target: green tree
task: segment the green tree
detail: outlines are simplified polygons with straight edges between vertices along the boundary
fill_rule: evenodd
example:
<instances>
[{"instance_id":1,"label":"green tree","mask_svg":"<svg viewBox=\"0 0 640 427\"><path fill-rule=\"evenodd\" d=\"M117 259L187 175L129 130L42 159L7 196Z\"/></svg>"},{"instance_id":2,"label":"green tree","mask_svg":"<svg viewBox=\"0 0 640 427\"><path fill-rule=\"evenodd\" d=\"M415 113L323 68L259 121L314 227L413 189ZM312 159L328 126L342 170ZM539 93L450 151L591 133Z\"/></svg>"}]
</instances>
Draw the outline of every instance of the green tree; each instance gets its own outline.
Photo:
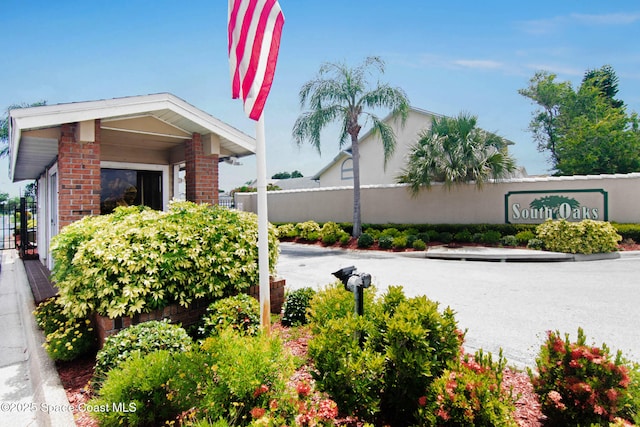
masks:
<instances>
[{"instance_id":1,"label":"green tree","mask_svg":"<svg viewBox=\"0 0 640 427\"><path fill-rule=\"evenodd\" d=\"M521 89L517 92L530 99L540 107L535 111L529 125L529 130L532 132L534 140L537 144L539 151L549 151L551 155L551 161L554 167L558 162L557 144L559 139L558 131L561 107L569 94L573 92L569 82L556 82L556 75L545 71L541 71L536 73L529 83L529 86L525 89Z\"/></svg>"},{"instance_id":2,"label":"green tree","mask_svg":"<svg viewBox=\"0 0 640 427\"><path fill-rule=\"evenodd\" d=\"M378 82L372 87L368 80L373 70L384 74L384 63L379 57L368 57L362 64L354 68L350 68L343 64L329 63L323 65L314 79L304 84L299 93L302 108L310 108L295 121L292 133L298 146L308 140L320 153L321 140L320 136L322 129L333 122L339 121L341 129L339 141L340 148L350 140L353 163L353 184L354 198L353 221L353 236L358 237L361 233L360 177L359 154L359 135L362 126L360 122L364 115L364 125L370 120L373 133L378 135L383 145L385 164L395 150L396 136L391 126L369 110L390 109L392 117L401 119L403 125L409 112L409 102L403 90Z\"/></svg>"},{"instance_id":3,"label":"green tree","mask_svg":"<svg viewBox=\"0 0 640 427\"><path fill-rule=\"evenodd\" d=\"M422 189L430 187L432 182L443 182L448 186L474 181L479 188L490 178L498 179L506 177L515 170L515 161L508 153L508 142L503 138L493 133L487 132L477 127L477 117L462 112L457 118L443 117L433 117L431 128L422 133L418 142L411 148L406 167L397 179L400 183L409 183L411 192L415 195Z\"/></svg>"},{"instance_id":4,"label":"green tree","mask_svg":"<svg viewBox=\"0 0 640 427\"><path fill-rule=\"evenodd\" d=\"M275 179L282 179L299 178L303 177L303 174L297 170L292 171L294 172L280 172L275 174L270 178Z\"/></svg>"},{"instance_id":5,"label":"green tree","mask_svg":"<svg viewBox=\"0 0 640 427\"><path fill-rule=\"evenodd\" d=\"M15 104L11 105L7 108L5 113L0 119L0 159L8 155L8 150L9 148L8 143L10 135L9 134L9 111L14 109L32 107L38 106L42 106L46 105L47 101L41 101L30 104L23 103L21 104Z\"/></svg>"},{"instance_id":6,"label":"green tree","mask_svg":"<svg viewBox=\"0 0 640 427\"><path fill-rule=\"evenodd\" d=\"M585 74L580 86L574 90L569 82L555 82L556 75L546 72L539 72L531 79L528 89L522 89L518 92L538 104L539 108L534 114L529 127L541 151L549 151L553 167L558 175L626 173L640 171L640 137L638 117L636 113L627 114L623 101L615 99L618 89L618 79L613 69L609 66L604 66L599 69L588 70Z\"/></svg>"}]
</instances>

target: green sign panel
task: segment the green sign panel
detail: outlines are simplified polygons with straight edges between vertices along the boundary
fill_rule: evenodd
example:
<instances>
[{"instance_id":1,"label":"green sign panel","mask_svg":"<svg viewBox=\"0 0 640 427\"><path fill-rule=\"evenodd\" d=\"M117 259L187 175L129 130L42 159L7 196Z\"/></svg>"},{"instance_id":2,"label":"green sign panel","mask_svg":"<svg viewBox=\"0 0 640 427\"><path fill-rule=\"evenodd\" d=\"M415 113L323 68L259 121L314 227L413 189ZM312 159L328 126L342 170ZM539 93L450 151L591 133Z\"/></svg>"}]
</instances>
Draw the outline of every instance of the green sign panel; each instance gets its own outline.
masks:
<instances>
[{"instance_id":1,"label":"green sign panel","mask_svg":"<svg viewBox=\"0 0 640 427\"><path fill-rule=\"evenodd\" d=\"M585 219L600 220L608 221L608 193L602 189L586 189L582 190L557 190L535 191L515 191L505 194L505 223L541 223L549 219L565 219L569 221L580 221Z\"/></svg>"}]
</instances>

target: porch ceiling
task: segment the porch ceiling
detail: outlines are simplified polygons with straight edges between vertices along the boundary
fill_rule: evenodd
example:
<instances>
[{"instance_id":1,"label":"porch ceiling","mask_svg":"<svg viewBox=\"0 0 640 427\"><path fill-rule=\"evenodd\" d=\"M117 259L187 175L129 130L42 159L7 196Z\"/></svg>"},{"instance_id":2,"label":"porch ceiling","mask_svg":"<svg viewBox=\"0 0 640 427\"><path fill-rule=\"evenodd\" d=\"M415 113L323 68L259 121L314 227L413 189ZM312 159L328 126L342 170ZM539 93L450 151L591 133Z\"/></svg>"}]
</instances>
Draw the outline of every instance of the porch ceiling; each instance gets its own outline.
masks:
<instances>
[{"instance_id":1,"label":"porch ceiling","mask_svg":"<svg viewBox=\"0 0 640 427\"><path fill-rule=\"evenodd\" d=\"M189 104L171 94L158 94L124 98L18 109L10 111L11 125L10 154L10 177L15 181L37 178L56 158L61 124L101 119L101 144L116 147L124 147L141 150L170 151L181 145L195 133L206 135L212 133L219 137L221 156L243 157L255 153L255 140L251 137Z\"/></svg>"}]
</instances>

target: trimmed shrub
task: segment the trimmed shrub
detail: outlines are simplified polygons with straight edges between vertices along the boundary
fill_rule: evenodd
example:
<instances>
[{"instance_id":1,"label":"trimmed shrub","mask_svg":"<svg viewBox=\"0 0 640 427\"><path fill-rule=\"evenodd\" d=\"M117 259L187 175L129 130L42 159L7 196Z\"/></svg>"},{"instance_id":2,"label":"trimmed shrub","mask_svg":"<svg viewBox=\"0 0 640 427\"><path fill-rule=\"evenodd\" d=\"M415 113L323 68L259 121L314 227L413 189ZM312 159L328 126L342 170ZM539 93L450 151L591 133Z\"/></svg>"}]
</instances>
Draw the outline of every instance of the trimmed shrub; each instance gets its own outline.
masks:
<instances>
[{"instance_id":1,"label":"trimmed shrub","mask_svg":"<svg viewBox=\"0 0 640 427\"><path fill-rule=\"evenodd\" d=\"M400 235L401 233L398 229L394 227L389 227L391 228L386 228L382 230L381 235L381 237L384 236L396 237Z\"/></svg>"},{"instance_id":2,"label":"trimmed shrub","mask_svg":"<svg viewBox=\"0 0 640 427\"><path fill-rule=\"evenodd\" d=\"M320 389L329 392L343 412L360 416L364 421L397 425L410 425L415 422L419 399L430 386L434 378L442 374L450 361L458 360L462 335L458 330L453 313L449 308L439 313L437 304L424 297L406 298L400 288L391 287L381 298L374 300L365 296L364 316L353 316L352 294L333 286L318 293L312 301L310 312L311 327L315 337L309 342L309 355L314 361L317 372L313 373Z\"/></svg>"},{"instance_id":3,"label":"trimmed shrub","mask_svg":"<svg viewBox=\"0 0 640 427\"><path fill-rule=\"evenodd\" d=\"M89 401L88 407L97 407L108 408L108 410L92 412L92 416L98 420L102 427L164 425L166 421L174 420L179 414L193 406L197 402L196 395L199 380L204 380L209 370L203 369L204 365L189 353L163 351L153 351L149 354L137 353L109 372L97 397ZM168 390L167 384L184 370L190 373L181 378L183 389L179 400ZM114 410L114 404L122 404L120 410ZM190 386L186 387L187 381Z\"/></svg>"},{"instance_id":4,"label":"trimmed shrub","mask_svg":"<svg viewBox=\"0 0 640 427\"><path fill-rule=\"evenodd\" d=\"M539 225L536 230L538 238L542 240L546 249L559 252L587 254L612 252L617 250L618 243L622 238L611 224L607 222L590 220L584 220L577 223L567 221L563 219L558 221L548 220L544 223Z\"/></svg>"},{"instance_id":5,"label":"trimmed shrub","mask_svg":"<svg viewBox=\"0 0 640 427\"><path fill-rule=\"evenodd\" d=\"M456 242L465 243L471 242L473 237L471 233L467 230L466 229L456 233L455 234L452 239Z\"/></svg>"},{"instance_id":6,"label":"trimmed shrub","mask_svg":"<svg viewBox=\"0 0 640 427\"><path fill-rule=\"evenodd\" d=\"M576 342L571 342L567 333L562 340L560 333L549 331L536 359L537 375L530 368L528 371L535 391L539 396L543 411L551 425L606 425L617 417L632 421L639 420L640 398L638 390L640 375L638 370L623 359L619 350L614 358L605 343L600 347L587 345L583 330L579 328Z\"/></svg>"},{"instance_id":7,"label":"trimmed shrub","mask_svg":"<svg viewBox=\"0 0 640 427\"><path fill-rule=\"evenodd\" d=\"M318 240L320 236L320 231L321 229L318 223L314 221L307 221L300 223L296 224L296 228L298 233L299 238L307 241L314 242Z\"/></svg>"},{"instance_id":8,"label":"trimmed shrub","mask_svg":"<svg viewBox=\"0 0 640 427\"><path fill-rule=\"evenodd\" d=\"M296 224L287 223L289 224L283 224L279 225L276 229L276 234L279 239L290 238L294 238L298 237L298 231L295 225Z\"/></svg>"},{"instance_id":9,"label":"trimmed shrub","mask_svg":"<svg viewBox=\"0 0 640 427\"><path fill-rule=\"evenodd\" d=\"M246 294L242 293L237 295L221 299L212 303L208 306L205 314L202 320L202 325L199 330L200 336L216 335L221 331L225 329L230 328L235 330L242 334L256 335L260 329L260 306L258 301L254 298Z\"/></svg>"},{"instance_id":10,"label":"trimmed shrub","mask_svg":"<svg viewBox=\"0 0 640 427\"><path fill-rule=\"evenodd\" d=\"M395 249L402 249L406 248L408 244L407 237L402 235L396 237L394 237L392 241L392 247Z\"/></svg>"},{"instance_id":11,"label":"trimmed shrub","mask_svg":"<svg viewBox=\"0 0 640 427\"><path fill-rule=\"evenodd\" d=\"M344 231L337 223L333 222L326 222L322 227L319 234L322 241L325 245L332 245L346 236L349 239L349 234Z\"/></svg>"},{"instance_id":12,"label":"trimmed shrub","mask_svg":"<svg viewBox=\"0 0 640 427\"><path fill-rule=\"evenodd\" d=\"M167 212L161 212L142 207L119 207L110 215L88 217L67 226L51 242L55 263L53 278L60 292L60 302L69 316L80 318L94 312L112 318L125 315L130 316L162 307L175 302L185 307L198 298L218 298L234 294L258 283L258 231L256 215L217 206L199 205L189 202L172 202ZM273 227L269 229L269 267L274 270L278 256L278 243Z\"/></svg>"},{"instance_id":13,"label":"trimmed shrub","mask_svg":"<svg viewBox=\"0 0 640 427\"><path fill-rule=\"evenodd\" d=\"M159 350L167 350L179 352L184 352L190 350L193 344L192 340L183 328L175 324L171 324L166 321L149 321L132 326L122 330L116 334L106 338L103 348L97 352L94 379L100 384L105 378L108 372L126 360L135 355L144 355Z\"/></svg>"},{"instance_id":14,"label":"trimmed shrub","mask_svg":"<svg viewBox=\"0 0 640 427\"><path fill-rule=\"evenodd\" d=\"M540 250L544 249L544 243L541 239L533 238L534 239L530 239L527 243L527 248L536 250Z\"/></svg>"},{"instance_id":15,"label":"trimmed shrub","mask_svg":"<svg viewBox=\"0 0 640 427\"><path fill-rule=\"evenodd\" d=\"M315 290L309 287L298 289L291 292L287 293L283 306L283 313L281 321L284 326L295 326L307 324L306 312L309 307L311 300L315 294Z\"/></svg>"},{"instance_id":16,"label":"trimmed shrub","mask_svg":"<svg viewBox=\"0 0 640 427\"><path fill-rule=\"evenodd\" d=\"M381 235L379 239L378 240L378 246L382 249L388 249L392 248L394 238L390 236L386 235Z\"/></svg>"},{"instance_id":17,"label":"trimmed shrub","mask_svg":"<svg viewBox=\"0 0 640 427\"><path fill-rule=\"evenodd\" d=\"M442 243L447 244L451 243L453 240L453 234L449 232L439 232L437 236L435 240L436 240Z\"/></svg>"},{"instance_id":18,"label":"trimmed shrub","mask_svg":"<svg viewBox=\"0 0 640 427\"><path fill-rule=\"evenodd\" d=\"M501 236L500 232L499 232L495 230L489 230L482 234L481 241L483 243L491 245L500 243Z\"/></svg>"},{"instance_id":19,"label":"trimmed shrub","mask_svg":"<svg viewBox=\"0 0 640 427\"><path fill-rule=\"evenodd\" d=\"M421 251L425 250L427 246L425 242L423 241L424 240L418 239L414 241L412 245L413 249Z\"/></svg>"},{"instance_id":20,"label":"trimmed shrub","mask_svg":"<svg viewBox=\"0 0 640 427\"><path fill-rule=\"evenodd\" d=\"M357 244L359 248L367 248L371 247L374 243L375 242L373 236L370 234L365 232L360 235L358 239Z\"/></svg>"},{"instance_id":21,"label":"trimmed shrub","mask_svg":"<svg viewBox=\"0 0 640 427\"><path fill-rule=\"evenodd\" d=\"M57 297L52 297L40 303L33 312L37 324L42 331L43 329L45 336L59 329L65 322L69 320L68 316L63 314L63 307L58 304Z\"/></svg>"},{"instance_id":22,"label":"trimmed shrub","mask_svg":"<svg viewBox=\"0 0 640 427\"><path fill-rule=\"evenodd\" d=\"M503 236L500 240L501 245L505 246L509 246L513 247L518 245L518 240L515 236L511 235L506 235L508 236Z\"/></svg>"},{"instance_id":23,"label":"trimmed shrub","mask_svg":"<svg viewBox=\"0 0 640 427\"><path fill-rule=\"evenodd\" d=\"M526 245L529 241L530 240L535 238L536 237L534 232L530 230L526 230L524 231L518 232L515 236L515 237L519 244L524 244Z\"/></svg>"},{"instance_id":24,"label":"trimmed shrub","mask_svg":"<svg viewBox=\"0 0 640 427\"><path fill-rule=\"evenodd\" d=\"M417 234L417 238L420 240L421 240L426 244L430 242L430 237L429 233L425 232L421 232Z\"/></svg>"}]
</instances>

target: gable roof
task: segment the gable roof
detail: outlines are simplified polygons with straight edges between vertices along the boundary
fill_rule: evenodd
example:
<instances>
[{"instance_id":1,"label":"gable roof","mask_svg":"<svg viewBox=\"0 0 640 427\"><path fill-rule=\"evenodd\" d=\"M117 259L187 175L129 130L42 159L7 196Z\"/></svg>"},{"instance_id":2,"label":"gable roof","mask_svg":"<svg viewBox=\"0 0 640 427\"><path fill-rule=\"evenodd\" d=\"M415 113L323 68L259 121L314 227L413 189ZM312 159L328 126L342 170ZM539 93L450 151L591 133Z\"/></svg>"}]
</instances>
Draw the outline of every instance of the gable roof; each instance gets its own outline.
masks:
<instances>
[{"instance_id":1,"label":"gable roof","mask_svg":"<svg viewBox=\"0 0 640 427\"><path fill-rule=\"evenodd\" d=\"M9 161L9 176L14 181L37 178L46 167L55 161L58 146L57 129L63 124L100 119L102 129L112 130L131 134L144 135L146 139L182 141L191 138L192 133L219 135L221 150L231 156L240 157L255 154L255 139L175 96L169 93L156 94L52 105L11 110L9 114L10 122ZM145 131L146 127L143 121L150 119L161 128L161 132ZM137 127L123 127L124 121L137 119Z\"/></svg>"},{"instance_id":2,"label":"gable roof","mask_svg":"<svg viewBox=\"0 0 640 427\"><path fill-rule=\"evenodd\" d=\"M319 180L322 175L336 164L343 161L345 159L351 157L351 144L349 146L343 149L326 165L311 178L314 180ZM429 117L443 117L442 115L418 108L409 106L409 113L414 112L425 116L425 120ZM359 137L359 142L361 143L367 140L372 135L374 131L373 129L369 129L366 133ZM381 121L386 122L393 119L393 115L390 113ZM398 141L398 143L402 143L404 141Z\"/></svg>"}]
</instances>

